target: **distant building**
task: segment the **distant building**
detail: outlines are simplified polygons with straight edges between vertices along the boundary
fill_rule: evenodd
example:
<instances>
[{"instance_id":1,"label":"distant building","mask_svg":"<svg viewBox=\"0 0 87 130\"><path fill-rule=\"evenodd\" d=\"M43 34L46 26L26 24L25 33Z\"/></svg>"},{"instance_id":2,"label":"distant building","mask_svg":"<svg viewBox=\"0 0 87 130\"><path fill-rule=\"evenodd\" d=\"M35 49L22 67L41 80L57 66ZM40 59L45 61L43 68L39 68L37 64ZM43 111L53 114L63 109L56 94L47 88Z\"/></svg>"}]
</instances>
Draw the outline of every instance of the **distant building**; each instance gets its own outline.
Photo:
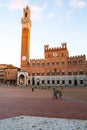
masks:
<instances>
[{"instance_id":1,"label":"distant building","mask_svg":"<svg viewBox=\"0 0 87 130\"><path fill-rule=\"evenodd\" d=\"M83 86L87 85L87 63L86 56L84 55L75 56L71 57L69 56L69 52L67 47L67 43L62 43L62 46L60 47L56 47L50 48L49 45L45 45L44 48L44 59L30 59L30 32L32 23L31 22L30 15L31 13L29 7L25 7L23 11L23 18L21 19L22 27L22 35L21 54L21 72L20 70L17 74L17 85L23 85L30 86L33 84L37 86L37 85L44 86L79 86ZM37 52L38 54L38 51Z\"/></svg>"},{"instance_id":2,"label":"distant building","mask_svg":"<svg viewBox=\"0 0 87 130\"><path fill-rule=\"evenodd\" d=\"M0 64L0 85L6 85L4 84L8 85L6 84L11 85L9 84L13 85L17 85L17 73L20 69L12 65L4 64Z\"/></svg>"},{"instance_id":3,"label":"distant building","mask_svg":"<svg viewBox=\"0 0 87 130\"><path fill-rule=\"evenodd\" d=\"M2 64L0 66L0 84L3 84L4 82L5 69L4 68Z\"/></svg>"}]
</instances>

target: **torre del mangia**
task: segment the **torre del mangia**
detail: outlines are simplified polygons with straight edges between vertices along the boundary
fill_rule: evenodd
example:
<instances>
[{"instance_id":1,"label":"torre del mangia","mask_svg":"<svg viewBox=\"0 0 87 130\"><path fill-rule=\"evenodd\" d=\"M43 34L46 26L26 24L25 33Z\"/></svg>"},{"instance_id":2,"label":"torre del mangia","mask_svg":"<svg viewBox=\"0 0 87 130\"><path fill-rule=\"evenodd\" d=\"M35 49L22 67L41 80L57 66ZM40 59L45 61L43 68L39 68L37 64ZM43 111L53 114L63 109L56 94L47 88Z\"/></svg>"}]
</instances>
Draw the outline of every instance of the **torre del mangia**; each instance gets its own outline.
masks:
<instances>
[{"instance_id":1,"label":"torre del mangia","mask_svg":"<svg viewBox=\"0 0 87 130\"><path fill-rule=\"evenodd\" d=\"M22 28L21 47L21 64L20 62L21 70L18 72L17 77L17 85L32 86L32 84L36 86L46 87L53 86L64 86L62 87L71 86L83 86L87 84L87 63L86 56L84 55L73 56L71 57L69 56L69 52L67 47L67 43L63 43L62 42L61 47L56 47L50 48L49 45L44 45L44 58L42 59L30 59L30 40L32 23L30 18L31 12L29 7L27 7L23 9L23 16L21 20Z\"/></svg>"}]
</instances>

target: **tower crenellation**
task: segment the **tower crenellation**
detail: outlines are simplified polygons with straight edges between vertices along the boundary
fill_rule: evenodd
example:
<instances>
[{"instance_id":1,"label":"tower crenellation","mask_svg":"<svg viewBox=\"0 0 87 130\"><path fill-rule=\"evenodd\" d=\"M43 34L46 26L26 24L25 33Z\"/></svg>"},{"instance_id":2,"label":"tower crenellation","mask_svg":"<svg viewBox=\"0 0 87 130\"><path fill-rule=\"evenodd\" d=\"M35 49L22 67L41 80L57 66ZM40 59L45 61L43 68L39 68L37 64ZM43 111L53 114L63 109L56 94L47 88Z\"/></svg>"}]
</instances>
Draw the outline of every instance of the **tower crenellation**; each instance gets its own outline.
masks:
<instances>
[{"instance_id":1,"label":"tower crenellation","mask_svg":"<svg viewBox=\"0 0 87 130\"><path fill-rule=\"evenodd\" d=\"M62 43L62 48L66 48L67 47L67 43L65 42Z\"/></svg>"},{"instance_id":2,"label":"tower crenellation","mask_svg":"<svg viewBox=\"0 0 87 130\"><path fill-rule=\"evenodd\" d=\"M62 47L54 47L50 48L49 45L45 45L44 47L45 51L54 51L52 50L57 51L58 51L62 50L67 49L67 43L62 43Z\"/></svg>"},{"instance_id":3,"label":"tower crenellation","mask_svg":"<svg viewBox=\"0 0 87 130\"><path fill-rule=\"evenodd\" d=\"M26 27L31 28L32 24L30 17L31 13L30 9L31 8L27 7L23 9L23 17L21 19L22 27L26 28L28 28Z\"/></svg>"}]
</instances>

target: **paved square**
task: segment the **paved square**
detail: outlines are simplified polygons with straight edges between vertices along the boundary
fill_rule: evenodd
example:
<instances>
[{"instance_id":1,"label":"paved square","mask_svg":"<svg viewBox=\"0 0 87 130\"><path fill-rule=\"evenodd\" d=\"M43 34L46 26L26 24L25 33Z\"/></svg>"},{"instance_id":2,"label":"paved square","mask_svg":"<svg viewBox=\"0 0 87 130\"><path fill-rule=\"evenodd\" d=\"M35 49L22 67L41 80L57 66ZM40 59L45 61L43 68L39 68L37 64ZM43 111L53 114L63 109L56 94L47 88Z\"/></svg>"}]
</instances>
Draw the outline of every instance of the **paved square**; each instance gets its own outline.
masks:
<instances>
[{"instance_id":1,"label":"paved square","mask_svg":"<svg viewBox=\"0 0 87 130\"><path fill-rule=\"evenodd\" d=\"M25 116L29 116L46 117L54 117L59 118L76 119L87 120L87 103L75 101L64 98L62 99L56 99L58 100L52 99L52 91L51 91L47 89L35 89L32 93L32 90L28 88L18 88L14 87L16 88L0 88L0 119L3 119L18 116L24 115Z\"/></svg>"}]
</instances>

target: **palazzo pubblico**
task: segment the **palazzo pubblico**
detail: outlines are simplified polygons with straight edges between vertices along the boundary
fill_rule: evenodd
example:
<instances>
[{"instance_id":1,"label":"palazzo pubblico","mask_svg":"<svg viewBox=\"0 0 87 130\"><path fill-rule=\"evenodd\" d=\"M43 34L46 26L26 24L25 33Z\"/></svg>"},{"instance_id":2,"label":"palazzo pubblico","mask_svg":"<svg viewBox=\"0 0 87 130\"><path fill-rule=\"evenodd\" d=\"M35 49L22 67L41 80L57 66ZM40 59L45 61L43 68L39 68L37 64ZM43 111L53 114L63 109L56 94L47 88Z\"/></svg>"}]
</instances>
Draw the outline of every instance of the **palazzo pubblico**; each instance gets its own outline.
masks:
<instances>
[{"instance_id":1,"label":"palazzo pubblico","mask_svg":"<svg viewBox=\"0 0 87 130\"><path fill-rule=\"evenodd\" d=\"M50 46L48 45L44 45L44 59L30 59L30 33L32 24L31 21L30 16L31 12L29 7L27 7L23 9L23 16L21 20L22 28L21 50L21 59L20 68L17 68L13 66L8 67L8 66L5 67L4 72L4 83L12 83L17 85L18 86L33 86L31 85L42 87L47 87L56 86L65 87L70 86L68 87L77 86L86 86L87 84L87 63L86 56L84 55L74 56L70 57L69 54L68 48L67 47L67 43L63 43L62 42L61 47L56 47L50 48ZM0 74L2 70L0 68Z\"/></svg>"}]
</instances>

